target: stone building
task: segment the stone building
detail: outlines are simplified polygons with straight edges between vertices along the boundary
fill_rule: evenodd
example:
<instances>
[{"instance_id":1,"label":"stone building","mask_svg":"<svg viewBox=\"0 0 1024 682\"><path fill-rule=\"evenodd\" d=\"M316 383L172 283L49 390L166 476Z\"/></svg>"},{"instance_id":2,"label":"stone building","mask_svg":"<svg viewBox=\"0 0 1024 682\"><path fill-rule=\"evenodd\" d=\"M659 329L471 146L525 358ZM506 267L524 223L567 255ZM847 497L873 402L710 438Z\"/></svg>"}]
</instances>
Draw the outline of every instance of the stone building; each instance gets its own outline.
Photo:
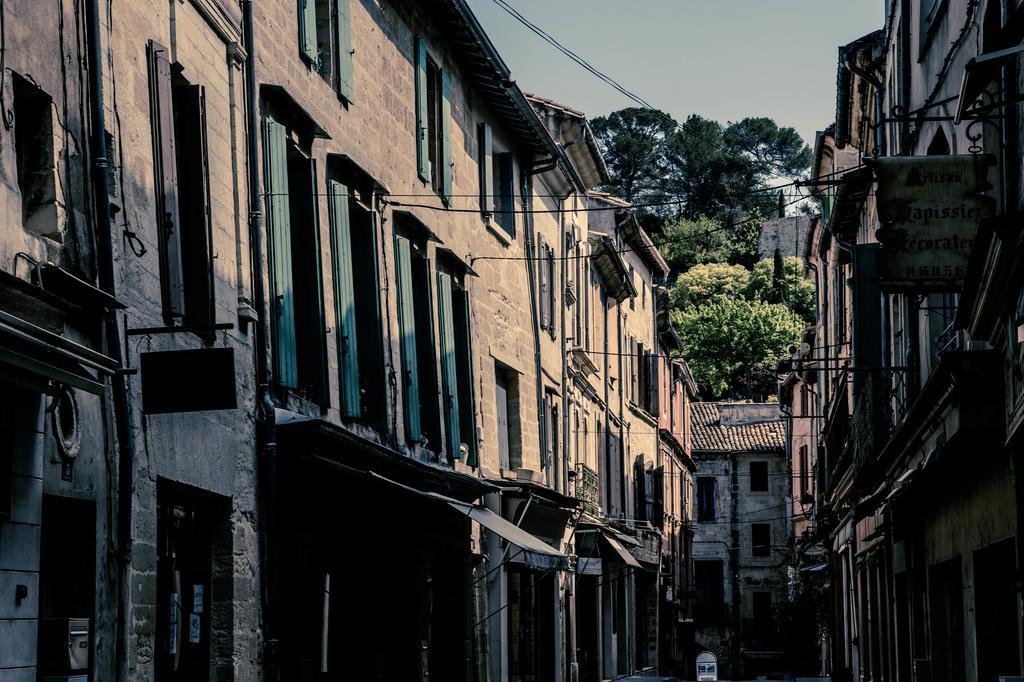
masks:
<instances>
[{"instance_id":1,"label":"stone building","mask_svg":"<svg viewBox=\"0 0 1024 682\"><path fill-rule=\"evenodd\" d=\"M809 267L820 292L813 356L800 370L816 374L817 399L810 409L821 418L817 462L817 537L829 552L832 605L830 672L833 680L988 680L1024 674L1020 580L1021 512L1019 424L1020 342L1018 231L1011 229L1021 210L1019 77L1023 13L1016 3L997 0L937 3L914 0L889 5L882 29L840 48L836 125L820 138L812 175L840 172L829 185L821 218L809 240ZM916 211L927 204L936 218L920 220ZM937 177L941 191L930 193Z\"/></svg>"},{"instance_id":2,"label":"stone building","mask_svg":"<svg viewBox=\"0 0 1024 682\"><path fill-rule=\"evenodd\" d=\"M747 678L785 668L784 644L781 639L779 614L788 597L790 546L790 476L786 453L785 423L777 403L693 403L692 408L693 456L697 464L695 495L694 567L695 603L695 651L708 651L717 658L719 674L724 678Z\"/></svg>"}]
</instances>

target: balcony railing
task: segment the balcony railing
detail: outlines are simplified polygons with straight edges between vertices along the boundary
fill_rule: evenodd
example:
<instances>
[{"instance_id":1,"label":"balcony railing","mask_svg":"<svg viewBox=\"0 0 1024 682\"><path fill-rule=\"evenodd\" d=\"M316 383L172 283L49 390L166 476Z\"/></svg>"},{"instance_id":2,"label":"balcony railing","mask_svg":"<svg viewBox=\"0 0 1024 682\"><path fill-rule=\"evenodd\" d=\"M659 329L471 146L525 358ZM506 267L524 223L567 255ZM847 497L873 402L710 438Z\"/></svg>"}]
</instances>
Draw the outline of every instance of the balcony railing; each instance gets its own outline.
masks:
<instances>
[{"instance_id":1,"label":"balcony railing","mask_svg":"<svg viewBox=\"0 0 1024 682\"><path fill-rule=\"evenodd\" d=\"M580 501L584 512L594 517L598 517L602 515L599 478L596 471L582 463L577 465L576 496Z\"/></svg>"}]
</instances>

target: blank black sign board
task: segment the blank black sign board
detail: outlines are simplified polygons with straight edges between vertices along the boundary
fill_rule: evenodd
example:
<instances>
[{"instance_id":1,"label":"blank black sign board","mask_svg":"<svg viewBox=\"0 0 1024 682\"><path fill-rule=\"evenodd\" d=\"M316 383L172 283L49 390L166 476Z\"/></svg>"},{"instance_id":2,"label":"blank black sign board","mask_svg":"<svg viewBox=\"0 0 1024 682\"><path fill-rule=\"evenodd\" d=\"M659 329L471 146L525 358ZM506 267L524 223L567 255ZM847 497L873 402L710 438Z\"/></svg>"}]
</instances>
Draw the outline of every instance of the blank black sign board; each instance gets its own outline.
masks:
<instances>
[{"instance_id":1,"label":"blank black sign board","mask_svg":"<svg viewBox=\"0 0 1024 682\"><path fill-rule=\"evenodd\" d=\"M234 353L232 348L210 348L204 349L142 353L140 358L143 405L143 411L148 414L235 409L237 405Z\"/></svg>"}]
</instances>

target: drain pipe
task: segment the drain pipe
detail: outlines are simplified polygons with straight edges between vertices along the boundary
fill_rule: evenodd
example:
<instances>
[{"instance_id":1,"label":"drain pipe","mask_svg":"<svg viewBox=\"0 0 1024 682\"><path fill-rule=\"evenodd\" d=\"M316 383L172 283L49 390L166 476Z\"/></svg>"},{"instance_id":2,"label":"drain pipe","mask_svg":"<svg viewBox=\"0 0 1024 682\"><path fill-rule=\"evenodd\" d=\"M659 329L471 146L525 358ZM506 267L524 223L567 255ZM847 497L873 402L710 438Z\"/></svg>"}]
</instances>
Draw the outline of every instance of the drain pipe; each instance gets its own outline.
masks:
<instances>
[{"instance_id":1,"label":"drain pipe","mask_svg":"<svg viewBox=\"0 0 1024 682\"><path fill-rule=\"evenodd\" d=\"M258 495L260 501L261 551L263 563L262 578L262 607L264 679L268 682L280 680L279 531L279 477L277 452L275 407L270 390L268 343L268 320L264 278L264 227L259 165L259 122L257 100L256 59L254 37L253 0L243 0L244 28L244 41L246 49L246 67L247 169L249 201L249 224L254 305L257 317L255 328L255 370L258 395L256 400Z\"/></svg>"},{"instance_id":2,"label":"drain pipe","mask_svg":"<svg viewBox=\"0 0 1024 682\"><path fill-rule=\"evenodd\" d=\"M530 292L530 303L536 379L537 414L542 421L544 417L544 401L542 355L540 338L542 332L540 328L535 271L535 226L533 217L532 178L555 168L558 163L558 157L551 157L534 165L522 173L521 186L524 221L525 248L528 279L528 285ZM540 449L539 454L543 458L546 433L542 427L538 432ZM549 286L555 286L552 281Z\"/></svg>"},{"instance_id":3,"label":"drain pipe","mask_svg":"<svg viewBox=\"0 0 1024 682\"><path fill-rule=\"evenodd\" d=\"M92 150L92 177L98 257L97 262L100 288L112 296L116 295L107 159L102 51L99 0L89 0L86 7ZM132 503L134 487L135 456L129 421L129 399L125 373L114 373L111 377L111 392L113 403L113 416L118 453L117 506L117 556L119 571L117 592L115 677L120 680L128 680L127 659L129 579L132 551ZM116 310L111 309L106 312L104 323L105 351L118 367L123 366L122 343Z\"/></svg>"}]
</instances>

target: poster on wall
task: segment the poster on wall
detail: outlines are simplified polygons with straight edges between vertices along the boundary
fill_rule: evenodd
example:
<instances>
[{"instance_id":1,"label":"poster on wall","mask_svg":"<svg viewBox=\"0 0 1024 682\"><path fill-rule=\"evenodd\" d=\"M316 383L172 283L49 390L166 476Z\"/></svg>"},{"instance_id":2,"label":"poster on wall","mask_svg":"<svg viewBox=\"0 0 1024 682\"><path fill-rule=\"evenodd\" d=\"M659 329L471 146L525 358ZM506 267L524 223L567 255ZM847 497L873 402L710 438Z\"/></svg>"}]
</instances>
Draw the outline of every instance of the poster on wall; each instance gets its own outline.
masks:
<instances>
[{"instance_id":1,"label":"poster on wall","mask_svg":"<svg viewBox=\"0 0 1024 682\"><path fill-rule=\"evenodd\" d=\"M988 194L994 186L989 176L996 164L994 155L960 155L880 158L873 163L877 181L877 207L880 226L875 236L882 245L878 260L878 284L887 291L956 291L962 286L980 220L995 214L996 200Z\"/></svg>"}]
</instances>

